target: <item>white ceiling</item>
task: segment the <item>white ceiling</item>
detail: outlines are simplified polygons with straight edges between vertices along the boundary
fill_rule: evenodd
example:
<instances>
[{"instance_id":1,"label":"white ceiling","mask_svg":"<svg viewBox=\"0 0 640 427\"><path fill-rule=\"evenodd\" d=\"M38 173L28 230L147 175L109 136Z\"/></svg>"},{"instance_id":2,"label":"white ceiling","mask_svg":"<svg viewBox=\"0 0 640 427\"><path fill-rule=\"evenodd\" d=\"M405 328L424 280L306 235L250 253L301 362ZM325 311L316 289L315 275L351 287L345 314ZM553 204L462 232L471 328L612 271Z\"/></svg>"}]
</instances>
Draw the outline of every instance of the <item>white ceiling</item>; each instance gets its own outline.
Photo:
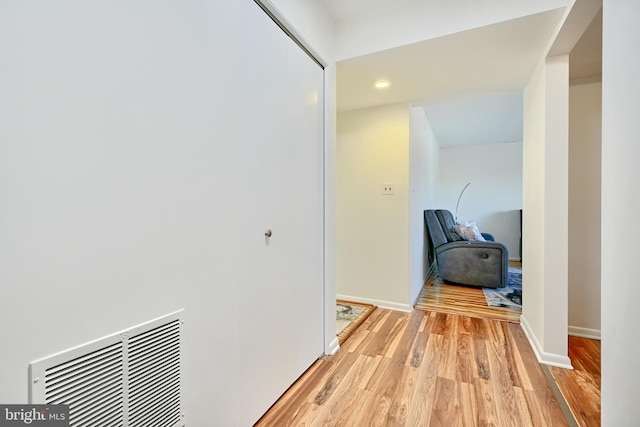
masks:
<instances>
[{"instance_id":1,"label":"white ceiling","mask_svg":"<svg viewBox=\"0 0 640 427\"><path fill-rule=\"evenodd\" d=\"M521 91L516 91L489 95L485 96L438 104L425 105L424 109L439 146L443 148L464 145L521 142L523 131L523 97Z\"/></svg>"},{"instance_id":2,"label":"white ceiling","mask_svg":"<svg viewBox=\"0 0 640 427\"><path fill-rule=\"evenodd\" d=\"M391 2L395 8L402 7L404 4L411 3L412 0L333 0L321 0L329 11L329 12L333 19L337 22L345 20L357 15L362 15L376 12L389 7Z\"/></svg>"},{"instance_id":3,"label":"white ceiling","mask_svg":"<svg viewBox=\"0 0 640 427\"><path fill-rule=\"evenodd\" d=\"M343 111L397 103L409 103L415 106L423 106L441 147L449 146L522 141L522 91L540 58L545 54L561 19L563 10L556 9L528 16L341 61L337 65L337 111ZM370 14L389 6L389 0L322 0L336 21L348 19L358 14ZM585 70L583 77L594 74L602 51L594 53L593 44L599 40L598 26L586 32L581 53L583 59L571 57L572 77L588 65L590 70ZM373 85L378 78L391 81L391 87L383 91L375 89ZM412 0L394 0L394 6L401 7Z\"/></svg>"}]
</instances>

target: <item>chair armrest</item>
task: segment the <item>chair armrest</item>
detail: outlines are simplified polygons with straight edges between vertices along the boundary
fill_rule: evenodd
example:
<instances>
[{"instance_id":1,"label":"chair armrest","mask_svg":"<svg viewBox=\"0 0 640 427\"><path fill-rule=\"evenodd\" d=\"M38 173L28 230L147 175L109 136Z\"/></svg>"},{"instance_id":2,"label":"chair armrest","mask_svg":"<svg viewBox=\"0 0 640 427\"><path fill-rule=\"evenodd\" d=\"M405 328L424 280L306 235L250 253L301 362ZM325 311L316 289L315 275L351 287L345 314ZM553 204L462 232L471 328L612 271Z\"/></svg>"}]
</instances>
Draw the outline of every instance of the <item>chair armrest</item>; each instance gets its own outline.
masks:
<instances>
[{"instance_id":1,"label":"chair armrest","mask_svg":"<svg viewBox=\"0 0 640 427\"><path fill-rule=\"evenodd\" d=\"M470 248L479 249L498 250L509 253L505 245L499 242L491 241L458 241L448 243L437 248L438 252L442 252L446 250L450 250L454 249L463 248L469 249Z\"/></svg>"}]
</instances>

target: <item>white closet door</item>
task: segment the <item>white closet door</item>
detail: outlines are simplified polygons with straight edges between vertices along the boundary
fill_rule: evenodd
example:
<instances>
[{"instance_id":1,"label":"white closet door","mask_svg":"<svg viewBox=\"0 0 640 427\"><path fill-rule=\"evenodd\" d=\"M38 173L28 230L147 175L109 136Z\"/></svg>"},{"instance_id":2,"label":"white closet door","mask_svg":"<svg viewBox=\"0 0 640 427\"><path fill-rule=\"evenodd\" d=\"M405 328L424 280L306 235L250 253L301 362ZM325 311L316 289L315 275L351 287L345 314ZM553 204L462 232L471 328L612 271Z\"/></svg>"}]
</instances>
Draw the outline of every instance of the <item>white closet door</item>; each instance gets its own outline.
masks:
<instances>
[{"instance_id":1,"label":"white closet door","mask_svg":"<svg viewBox=\"0 0 640 427\"><path fill-rule=\"evenodd\" d=\"M245 270L240 272L246 284L239 289L242 309L238 314L240 363L244 370L240 378L241 401L246 403L241 419L243 425L252 425L279 397L323 352L323 90L323 70L255 5L255 19L244 27L250 40L245 63L247 87L242 96L247 128L239 130L243 140L248 142L246 171L256 178L246 190L251 208L242 235L246 243ZM271 238L264 236L271 229Z\"/></svg>"}]
</instances>

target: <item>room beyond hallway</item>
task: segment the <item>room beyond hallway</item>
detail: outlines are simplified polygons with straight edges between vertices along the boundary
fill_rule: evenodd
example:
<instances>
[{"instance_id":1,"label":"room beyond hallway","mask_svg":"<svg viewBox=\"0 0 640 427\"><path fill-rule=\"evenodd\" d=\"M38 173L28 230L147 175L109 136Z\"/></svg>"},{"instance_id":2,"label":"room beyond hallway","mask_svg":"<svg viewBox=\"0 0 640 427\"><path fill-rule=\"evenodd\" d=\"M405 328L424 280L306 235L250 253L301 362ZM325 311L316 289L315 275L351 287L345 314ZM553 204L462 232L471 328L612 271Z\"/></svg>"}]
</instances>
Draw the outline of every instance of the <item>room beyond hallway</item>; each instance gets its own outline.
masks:
<instances>
[{"instance_id":1,"label":"room beyond hallway","mask_svg":"<svg viewBox=\"0 0 640 427\"><path fill-rule=\"evenodd\" d=\"M482 288L467 286L461 286L444 283L433 273L427 280L420 293L414 307L415 309L468 316L485 319L490 319L506 321L516 323L520 322L521 311L509 308L497 307L493 307L489 306L483 293ZM509 261L510 268L522 269L522 263L518 261Z\"/></svg>"}]
</instances>

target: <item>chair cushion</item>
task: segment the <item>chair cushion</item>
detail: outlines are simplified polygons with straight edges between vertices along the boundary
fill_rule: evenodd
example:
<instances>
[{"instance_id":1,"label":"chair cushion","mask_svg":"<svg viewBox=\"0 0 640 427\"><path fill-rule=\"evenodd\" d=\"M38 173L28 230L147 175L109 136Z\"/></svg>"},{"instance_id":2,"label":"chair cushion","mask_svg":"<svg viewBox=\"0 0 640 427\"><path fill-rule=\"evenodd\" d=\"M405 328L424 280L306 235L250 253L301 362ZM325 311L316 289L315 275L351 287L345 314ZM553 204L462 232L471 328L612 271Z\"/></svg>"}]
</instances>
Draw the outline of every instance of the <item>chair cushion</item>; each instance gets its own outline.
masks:
<instances>
[{"instance_id":1,"label":"chair cushion","mask_svg":"<svg viewBox=\"0 0 640 427\"><path fill-rule=\"evenodd\" d=\"M427 226L427 230L432 243L434 248L437 248L449 242L448 241L444 231L436 214L436 210L425 210L424 213L425 222Z\"/></svg>"},{"instance_id":2,"label":"chair cushion","mask_svg":"<svg viewBox=\"0 0 640 427\"><path fill-rule=\"evenodd\" d=\"M465 240L470 241L486 241L484 237L480 232L477 226L474 221L468 221L468 222L457 224L454 227L455 232L461 237Z\"/></svg>"},{"instance_id":3,"label":"chair cushion","mask_svg":"<svg viewBox=\"0 0 640 427\"><path fill-rule=\"evenodd\" d=\"M454 242L463 240L463 238L458 234L454 228L455 224L454 218L450 211L446 210L435 210L436 214L439 221L442 227L448 242Z\"/></svg>"}]
</instances>

